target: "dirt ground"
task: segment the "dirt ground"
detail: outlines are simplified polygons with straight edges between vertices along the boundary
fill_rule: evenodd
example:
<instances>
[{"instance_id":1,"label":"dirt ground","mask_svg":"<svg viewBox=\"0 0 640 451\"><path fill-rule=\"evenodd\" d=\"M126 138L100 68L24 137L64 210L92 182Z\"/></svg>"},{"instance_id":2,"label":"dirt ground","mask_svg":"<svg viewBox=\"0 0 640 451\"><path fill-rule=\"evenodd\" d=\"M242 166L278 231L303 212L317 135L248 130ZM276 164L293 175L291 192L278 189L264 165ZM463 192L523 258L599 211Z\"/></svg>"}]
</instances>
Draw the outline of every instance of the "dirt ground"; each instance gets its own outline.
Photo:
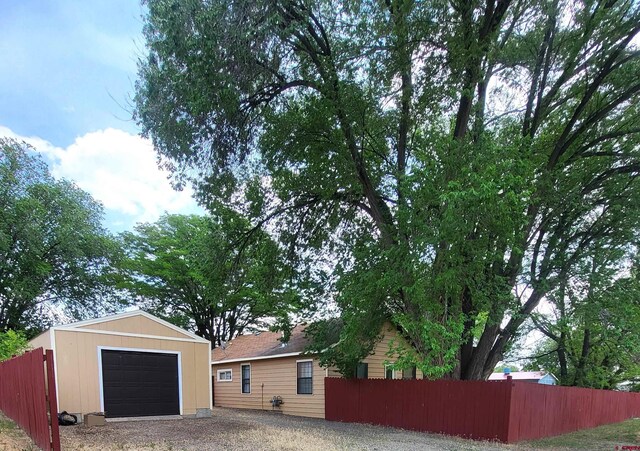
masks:
<instances>
[{"instance_id":1,"label":"dirt ground","mask_svg":"<svg viewBox=\"0 0 640 451\"><path fill-rule=\"evenodd\" d=\"M247 449L304 451L321 450L445 450L586 450L612 450L621 445L640 445L640 419L633 420L532 442L509 445L487 442L478 442L434 434L419 433L384 427L334 422L291 416L268 412L215 408L213 417L202 419L157 420L141 421L111 422L102 427L86 427L82 425L61 427L62 449L74 451L149 450L159 451L178 450L243 450ZM0 451L18 450L33 451L37 450L28 437L0 412Z\"/></svg>"},{"instance_id":2,"label":"dirt ground","mask_svg":"<svg viewBox=\"0 0 640 451\"><path fill-rule=\"evenodd\" d=\"M110 423L103 427L91 427L77 426L62 428L62 446L63 450L211 450L244 450L248 449L306 451L319 450L501 450L511 448L491 443L482 443L436 435L417 433L395 429L353 424L329 422L321 420L288 416L277 413L216 408L212 418L156 421L137 421Z\"/></svg>"},{"instance_id":3,"label":"dirt ground","mask_svg":"<svg viewBox=\"0 0 640 451\"><path fill-rule=\"evenodd\" d=\"M11 450L15 450L34 451L38 449L33 443L29 437L10 420L0 412L0 451Z\"/></svg>"}]
</instances>

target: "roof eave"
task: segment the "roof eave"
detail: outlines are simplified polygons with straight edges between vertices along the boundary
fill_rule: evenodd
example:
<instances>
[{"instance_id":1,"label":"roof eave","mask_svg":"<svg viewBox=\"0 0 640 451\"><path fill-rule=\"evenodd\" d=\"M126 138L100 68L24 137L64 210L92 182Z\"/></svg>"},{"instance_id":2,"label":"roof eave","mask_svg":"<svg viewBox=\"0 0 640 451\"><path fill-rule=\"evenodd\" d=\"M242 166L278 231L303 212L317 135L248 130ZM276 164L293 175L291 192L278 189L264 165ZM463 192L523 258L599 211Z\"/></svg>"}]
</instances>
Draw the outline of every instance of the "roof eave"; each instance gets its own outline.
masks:
<instances>
[{"instance_id":1,"label":"roof eave","mask_svg":"<svg viewBox=\"0 0 640 451\"><path fill-rule=\"evenodd\" d=\"M211 363L213 365L217 365L229 363L248 362L258 360L276 359L277 358L291 357L303 355L311 356L316 355L311 353L305 353L302 351L289 353L264 356L247 357L217 360L212 360Z\"/></svg>"}]
</instances>

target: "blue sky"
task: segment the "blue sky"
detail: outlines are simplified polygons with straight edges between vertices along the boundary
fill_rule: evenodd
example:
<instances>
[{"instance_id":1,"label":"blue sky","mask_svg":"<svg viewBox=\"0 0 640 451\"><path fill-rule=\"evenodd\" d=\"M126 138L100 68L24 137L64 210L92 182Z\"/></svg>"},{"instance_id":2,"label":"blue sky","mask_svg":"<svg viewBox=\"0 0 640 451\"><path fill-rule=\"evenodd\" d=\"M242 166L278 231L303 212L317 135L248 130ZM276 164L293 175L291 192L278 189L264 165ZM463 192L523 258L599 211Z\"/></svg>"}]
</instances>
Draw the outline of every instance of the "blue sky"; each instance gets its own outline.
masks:
<instances>
[{"instance_id":1,"label":"blue sky","mask_svg":"<svg viewBox=\"0 0 640 451\"><path fill-rule=\"evenodd\" d=\"M25 139L46 157L55 176L70 178L104 204L106 215L105 225L115 231L131 228L136 221L154 221L164 210L174 213L200 212L188 192L174 193L166 180L167 174L157 169L150 143L138 136L139 129L131 119L131 99L136 76L136 61L144 52L142 25L143 7L136 0L47 1L37 0L8 0L0 4L0 54L3 60L0 66L0 135Z\"/></svg>"}]
</instances>

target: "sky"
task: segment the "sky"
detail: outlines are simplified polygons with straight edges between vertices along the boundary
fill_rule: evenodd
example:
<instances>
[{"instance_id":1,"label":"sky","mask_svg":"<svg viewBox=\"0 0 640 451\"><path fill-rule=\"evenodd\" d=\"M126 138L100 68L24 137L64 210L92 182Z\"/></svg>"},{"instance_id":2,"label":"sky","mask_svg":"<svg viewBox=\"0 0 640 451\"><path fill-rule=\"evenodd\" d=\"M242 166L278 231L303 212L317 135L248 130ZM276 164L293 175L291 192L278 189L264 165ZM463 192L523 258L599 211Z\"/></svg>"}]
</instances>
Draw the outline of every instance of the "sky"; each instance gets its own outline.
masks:
<instances>
[{"instance_id":1,"label":"sky","mask_svg":"<svg viewBox=\"0 0 640 451\"><path fill-rule=\"evenodd\" d=\"M0 3L0 135L26 141L43 155L55 177L71 179L105 206L105 227L114 232L131 229L135 223L154 221L163 213L202 213L188 190L175 192L167 179L168 174L158 169L152 144L138 135L140 130L132 119L132 102L138 59L144 55L144 41L142 35L144 9L137 0L94 0L88 1L66 0L47 1L35 0L8 0Z\"/></svg>"}]
</instances>

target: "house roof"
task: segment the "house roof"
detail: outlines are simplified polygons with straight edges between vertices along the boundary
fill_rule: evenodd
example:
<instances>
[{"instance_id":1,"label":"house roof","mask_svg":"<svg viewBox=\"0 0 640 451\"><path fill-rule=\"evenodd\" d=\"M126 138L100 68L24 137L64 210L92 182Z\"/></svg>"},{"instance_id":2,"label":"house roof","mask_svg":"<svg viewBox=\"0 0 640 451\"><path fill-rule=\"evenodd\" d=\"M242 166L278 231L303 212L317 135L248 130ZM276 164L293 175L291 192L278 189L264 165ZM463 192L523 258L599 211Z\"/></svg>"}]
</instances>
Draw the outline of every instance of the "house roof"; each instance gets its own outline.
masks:
<instances>
[{"instance_id":1,"label":"house roof","mask_svg":"<svg viewBox=\"0 0 640 451\"><path fill-rule=\"evenodd\" d=\"M302 354L311 340L305 336L304 332L307 326L306 323L293 328L291 334L289 341L284 345L280 340L282 332L258 332L251 334L241 335L228 342L224 349L220 347L215 348L211 354L212 363L229 362L242 360L263 359L298 355Z\"/></svg>"},{"instance_id":2,"label":"house roof","mask_svg":"<svg viewBox=\"0 0 640 451\"><path fill-rule=\"evenodd\" d=\"M555 378L551 373L545 373L541 371L523 371L519 372L512 372L509 374L512 378L512 380L539 380L543 378L548 374ZM493 381L498 380L502 380L506 379L507 375L501 372L499 373L492 373L488 380Z\"/></svg>"}]
</instances>

